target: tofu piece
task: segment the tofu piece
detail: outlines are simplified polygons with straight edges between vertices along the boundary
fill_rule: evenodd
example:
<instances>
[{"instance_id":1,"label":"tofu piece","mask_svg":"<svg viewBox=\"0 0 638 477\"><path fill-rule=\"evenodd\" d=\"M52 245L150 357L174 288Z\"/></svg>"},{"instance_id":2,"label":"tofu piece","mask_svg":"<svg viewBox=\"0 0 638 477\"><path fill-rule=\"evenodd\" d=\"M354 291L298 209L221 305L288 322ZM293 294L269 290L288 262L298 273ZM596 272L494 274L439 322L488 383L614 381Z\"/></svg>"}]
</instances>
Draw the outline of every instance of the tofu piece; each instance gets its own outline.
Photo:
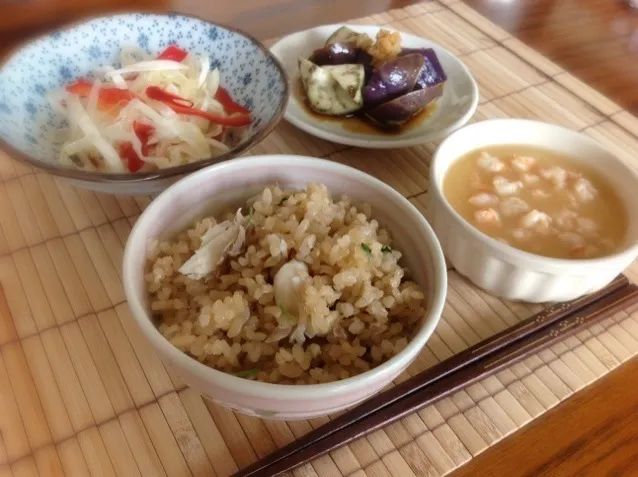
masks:
<instances>
[{"instance_id":1,"label":"tofu piece","mask_svg":"<svg viewBox=\"0 0 638 477\"><path fill-rule=\"evenodd\" d=\"M474 206L483 208L490 207L494 207L498 204L499 200L495 195L483 192L472 195L468 200L470 204Z\"/></svg>"},{"instance_id":2,"label":"tofu piece","mask_svg":"<svg viewBox=\"0 0 638 477\"><path fill-rule=\"evenodd\" d=\"M494 173L502 171L505 167L505 165L500 159L485 152L482 152L478 158L477 163L480 168Z\"/></svg>"},{"instance_id":3,"label":"tofu piece","mask_svg":"<svg viewBox=\"0 0 638 477\"><path fill-rule=\"evenodd\" d=\"M483 225L500 225L500 218L499 214L496 210L492 208L485 209L479 210L474 213L474 217L477 223Z\"/></svg>"},{"instance_id":4,"label":"tofu piece","mask_svg":"<svg viewBox=\"0 0 638 477\"><path fill-rule=\"evenodd\" d=\"M563 232L558 235L559 239L574 248L584 246L585 241L582 235L572 232Z\"/></svg>"},{"instance_id":5,"label":"tofu piece","mask_svg":"<svg viewBox=\"0 0 638 477\"><path fill-rule=\"evenodd\" d=\"M530 207L527 202L522 199L518 197L506 197L499 205L499 212L505 217L511 217L522 214L528 211Z\"/></svg>"},{"instance_id":6,"label":"tofu piece","mask_svg":"<svg viewBox=\"0 0 638 477\"><path fill-rule=\"evenodd\" d=\"M511 162L513 168L517 170L522 172L526 172L533 167L536 163L536 158L529 156L515 156Z\"/></svg>"},{"instance_id":7,"label":"tofu piece","mask_svg":"<svg viewBox=\"0 0 638 477\"><path fill-rule=\"evenodd\" d=\"M541 189L536 189L532 191L532 196L537 199L548 199L552 196L551 195L550 193Z\"/></svg>"},{"instance_id":8,"label":"tofu piece","mask_svg":"<svg viewBox=\"0 0 638 477\"><path fill-rule=\"evenodd\" d=\"M576 195L577 199L583 202L587 202L593 200L598 194L597 190L590 181L586 179L581 177L575 183L573 188Z\"/></svg>"},{"instance_id":9,"label":"tofu piece","mask_svg":"<svg viewBox=\"0 0 638 477\"><path fill-rule=\"evenodd\" d=\"M538 232L548 232L551 227L552 223L551 217L547 214L543 212L536 209L534 209L521 218L521 223L522 227L527 229L534 230Z\"/></svg>"},{"instance_id":10,"label":"tofu piece","mask_svg":"<svg viewBox=\"0 0 638 477\"><path fill-rule=\"evenodd\" d=\"M537 184L540 180L540 178L538 175L525 173L523 176L523 182L528 185L533 185Z\"/></svg>"},{"instance_id":11,"label":"tofu piece","mask_svg":"<svg viewBox=\"0 0 638 477\"><path fill-rule=\"evenodd\" d=\"M496 176L493 180L493 184L497 195L502 196L508 196L515 195L522 189L523 185L522 181L510 181L506 178L502 176Z\"/></svg>"},{"instance_id":12,"label":"tofu piece","mask_svg":"<svg viewBox=\"0 0 638 477\"><path fill-rule=\"evenodd\" d=\"M559 229L567 231L573 231L576 226L576 219L578 218L578 214L574 211L565 207L561 211L554 215L554 223Z\"/></svg>"},{"instance_id":13,"label":"tofu piece","mask_svg":"<svg viewBox=\"0 0 638 477\"><path fill-rule=\"evenodd\" d=\"M525 241L530 240L533 236L534 235L532 231L528 229L520 228L515 228L517 229L513 229L511 233L514 238L515 239L519 241Z\"/></svg>"},{"instance_id":14,"label":"tofu piece","mask_svg":"<svg viewBox=\"0 0 638 477\"><path fill-rule=\"evenodd\" d=\"M555 188L559 189L563 189L566 184L568 174L566 170L560 167L550 167L541 169L540 174L543 178L549 181L553 184Z\"/></svg>"},{"instance_id":15,"label":"tofu piece","mask_svg":"<svg viewBox=\"0 0 638 477\"><path fill-rule=\"evenodd\" d=\"M583 235L588 236L595 236L599 228L598 224L592 219L587 217L577 217L576 220L576 228L577 232Z\"/></svg>"}]
</instances>

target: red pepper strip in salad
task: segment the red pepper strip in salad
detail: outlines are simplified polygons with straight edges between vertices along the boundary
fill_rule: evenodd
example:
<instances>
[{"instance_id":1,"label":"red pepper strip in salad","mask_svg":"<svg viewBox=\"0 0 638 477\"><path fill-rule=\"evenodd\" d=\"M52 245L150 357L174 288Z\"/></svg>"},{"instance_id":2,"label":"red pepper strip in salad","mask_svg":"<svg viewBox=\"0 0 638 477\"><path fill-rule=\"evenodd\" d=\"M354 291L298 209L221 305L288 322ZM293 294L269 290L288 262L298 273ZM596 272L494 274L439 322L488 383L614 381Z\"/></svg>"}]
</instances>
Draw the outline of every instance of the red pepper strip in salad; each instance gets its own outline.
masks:
<instances>
[{"instance_id":1,"label":"red pepper strip in salad","mask_svg":"<svg viewBox=\"0 0 638 477\"><path fill-rule=\"evenodd\" d=\"M120 145L120 156L126 160L129 171L133 173L138 171L143 167L145 163L138 155L129 141ZM148 155L148 139L155 129L150 125L134 121L133 126L134 131L141 143L141 149L144 156Z\"/></svg>"},{"instance_id":2,"label":"red pepper strip in salad","mask_svg":"<svg viewBox=\"0 0 638 477\"><path fill-rule=\"evenodd\" d=\"M170 60L178 62L182 62L189 53L174 45L169 45L156 59L163 60Z\"/></svg>"},{"instance_id":3,"label":"red pepper strip in salad","mask_svg":"<svg viewBox=\"0 0 638 477\"><path fill-rule=\"evenodd\" d=\"M141 143L141 149L144 156L148 156L148 142L151 135L154 131L154 128L150 125L134 121L133 126L134 131Z\"/></svg>"},{"instance_id":4,"label":"red pepper strip in salad","mask_svg":"<svg viewBox=\"0 0 638 477\"><path fill-rule=\"evenodd\" d=\"M98 101L100 109L105 110L109 110L117 106L123 106L136 97L135 94L128 90L110 87L100 87L98 94ZM93 83L85 79L81 78L75 82L66 86L66 91L84 98L88 97L93 86Z\"/></svg>"},{"instance_id":5,"label":"red pepper strip in salad","mask_svg":"<svg viewBox=\"0 0 638 477\"><path fill-rule=\"evenodd\" d=\"M198 109L193 107L193 103L186 99L170 93L156 86L150 86L146 88L146 94L148 98L162 102L178 114L192 115L201 117L224 126L245 126L251 123L251 119L250 114L237 114L230 116L223 116Z\"/></svg>"},{"instance_id":6,"label":"red pepper strip in salad","mask_svg":"<svg viewBox=\"0 0 638 477\"><path fill-rule=\"evenodd\" d=\"M132 144L129 142L125 142L127 143L122 143L119 149L119 153L122 158L125 159L128 167L128 170L133 173L139 171L143 167L144 163L139 157L133 148Z\"/></svg>"},{"instance_id":7,"label":"red pepper strip in salad","mask_svg":"<svg viewBox=\"0 0 638 477\"><path fill-rule=\"evenodd\" d=\"M147 96L151 99L157 100L163 103L172 108L175 106L189 108L193 108L193 102L182 97L168 92L156 86L150 86L146 88L146 92Z\"/></svg>"},{"instance_id":8,"label":"red pepper strip in salad","mask_svg":"<svg viewBox=\"0 0 638 477\"><path fill-rule=\"evenodd\" d=\"M227 114L231 115L235 113L250 114L250 110L243 107L235 102L229 92L225 89L219 86L214 98L223 106Z\"/></svg>"}]
</instances>

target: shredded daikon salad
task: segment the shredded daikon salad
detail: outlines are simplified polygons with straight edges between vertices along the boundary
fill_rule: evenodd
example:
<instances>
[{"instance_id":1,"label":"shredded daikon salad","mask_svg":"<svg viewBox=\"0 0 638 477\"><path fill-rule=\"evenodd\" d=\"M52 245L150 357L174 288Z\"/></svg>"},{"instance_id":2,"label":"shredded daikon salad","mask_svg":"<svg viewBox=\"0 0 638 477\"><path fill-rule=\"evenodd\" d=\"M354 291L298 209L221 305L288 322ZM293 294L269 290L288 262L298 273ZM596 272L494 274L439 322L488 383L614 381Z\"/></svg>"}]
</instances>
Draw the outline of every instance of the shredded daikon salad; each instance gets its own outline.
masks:
<instances>
[{"instance_id":1,"label":"shredded daikon salad","mask_svg":"<svg viewBox=\"0 0 638 477\"><path fill-rule=\"evenodd\" d=\"M219 69L211 69L209 57L191 54L171 44L155 59L138 50L124 49L121 53L121 67L117 69L107 66L99 68L93 80L79 79L51 95L52 106L68 119L69 124L60 154L60 160L63 164L85 170L109 172L127 172L150 171L189 163L217 156L229 150L251 122L251 112L235 102L229 93L220 84Z\"/></svg>"}]
</instances>

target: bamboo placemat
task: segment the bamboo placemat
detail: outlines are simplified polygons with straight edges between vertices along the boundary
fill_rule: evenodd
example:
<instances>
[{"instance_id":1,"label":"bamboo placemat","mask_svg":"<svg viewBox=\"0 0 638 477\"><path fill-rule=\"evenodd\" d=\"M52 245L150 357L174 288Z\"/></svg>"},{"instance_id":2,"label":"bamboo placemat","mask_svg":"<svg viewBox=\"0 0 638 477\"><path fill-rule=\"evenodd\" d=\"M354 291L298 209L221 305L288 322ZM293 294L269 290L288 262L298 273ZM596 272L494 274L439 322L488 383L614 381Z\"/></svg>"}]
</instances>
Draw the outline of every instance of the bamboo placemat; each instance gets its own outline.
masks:
<instances>
[{"instance_id":1,"label":"bamboo placemat","mask_svg":"<svg viewBox=\"0 0 638 477\"><path fill-rule=\"evenodd\" d=\"M121 283L121 259L124 245L132 224L151 199L108 196L76 189L0 155L0 429L0 476L225 476L324 423L327 419L291 422L264 421L234 413L204 401L165 369L135 328L126 305ZM294 476L406 477L444 475L638 353L638 310L628 310L405 419L295 471ZM552 121L586 133L614 148L635 168L638 164L632 152L638 149L638 122L635 117L458 1L420 4L354 21L363 24L385 24L435 40L462 58L479 82L482 100L474 120L495 117L526 117ZM541 306L503 302L477 289L451 270L448 302L441 323L418 359L400 381L537 312ZM435 144L394 151L376 151L348 148L316 139L284 123L251 153L293 153L320 156L352 165L383 179L423 211L428 183L428 166ZM636 262L627 273L635 282L638 277Z\"/></svg>"}]
</instances>

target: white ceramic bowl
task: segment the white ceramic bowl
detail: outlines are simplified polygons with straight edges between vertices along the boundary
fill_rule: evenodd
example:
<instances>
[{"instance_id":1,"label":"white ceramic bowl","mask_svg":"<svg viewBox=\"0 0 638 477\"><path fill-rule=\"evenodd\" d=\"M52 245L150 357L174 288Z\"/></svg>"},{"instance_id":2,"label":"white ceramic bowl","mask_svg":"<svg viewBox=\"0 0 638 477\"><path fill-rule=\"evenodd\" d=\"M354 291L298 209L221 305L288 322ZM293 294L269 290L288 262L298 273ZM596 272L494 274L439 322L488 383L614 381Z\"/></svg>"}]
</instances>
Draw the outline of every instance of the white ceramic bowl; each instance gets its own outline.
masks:
<instances>
[{"instance_id":1,"label":"white ceramic bowl","mask_svg":"<svg viewBox=\"0 0 638 477\"><path fill-rule=\"evenodd\" d=\"M272 155L233 160L203 169L177 182L156 198L139 218L129 237L124 256L123 270L125 291L133 316L142 333L165 363L169 366L190 386L217 403L250 415L284 419L304 419L333 413L360 402L381 390L397 376L415 359L437 325L445 300L447 285L446 269L442 252L437 239L424 217L398 192L376 179L355 169L325 160L286 155ZM162 336L151 321L143 280L146 253L149 242L158 237L171 236L205 213L216 214L257 194L267 185L277 183L283 187L303 187L310 182L324 183L334 195L347 194L356 201L364 201L371 204L374 218L390 230L398 249L402 251L414 279L427 291L428 311L419 330L406 348L395 357L366 373L334 383L302 386L280 385L250 381L208 367L178 350Z\"/></svg>"},{"instance_id":2,"label":"white ceramic bowl","mask_svg":"<svg viewBox=\"0 0 638 477\"><path fill-rule=\"evenodd\" d=\"M532 302L567 301L602 288L634 261L638 253L638 174L600 144L587 136L556 125L522 119L499 119L479 122L462 128L446 138L435 152L430 171L430 186L428 217L440 241L447 258L457 271L485 290L502 298ZM590 260L571 260L542 257L513 248L487 236L471 225L456 212L443 196L441 184L450 165L466 153L481 147L506 144L536 146L569 155L593 168L614 185L628 212L629 226L625 239L617 252L612 255Z\"/></svg>"},{"instance_id":3,"label":"white ceramic bowl","mask_svg":"<svg viewBox=\"0 0 638 477\"><path fill-rule=\"evenodd\" d=\"M470 72L460 59L438 44L427 39L401 32L403 46L409 48L433 48L447 75L443 96L437 100L433 114L416 127L396 135L370 134L348 131L338 121L323 121L308 113L296 94L296 87L289 87L290 98L284 117L295 126L313 135L336 143L369 148L392 148L407 147L425 143L443 137L468 122L474 113L479 102L479 93L477 84ZM271 47L271 51L281 62L287 73L290 82L296 83L299 77L298 60L300 56L308 58L312 51L323 46L330 35L344 24L334 24L321 26L286 36ZM375 38L381 26L345 25L354 30ZM384 25L383 29L394 30Z\"/></svg>"}]
</instances>

